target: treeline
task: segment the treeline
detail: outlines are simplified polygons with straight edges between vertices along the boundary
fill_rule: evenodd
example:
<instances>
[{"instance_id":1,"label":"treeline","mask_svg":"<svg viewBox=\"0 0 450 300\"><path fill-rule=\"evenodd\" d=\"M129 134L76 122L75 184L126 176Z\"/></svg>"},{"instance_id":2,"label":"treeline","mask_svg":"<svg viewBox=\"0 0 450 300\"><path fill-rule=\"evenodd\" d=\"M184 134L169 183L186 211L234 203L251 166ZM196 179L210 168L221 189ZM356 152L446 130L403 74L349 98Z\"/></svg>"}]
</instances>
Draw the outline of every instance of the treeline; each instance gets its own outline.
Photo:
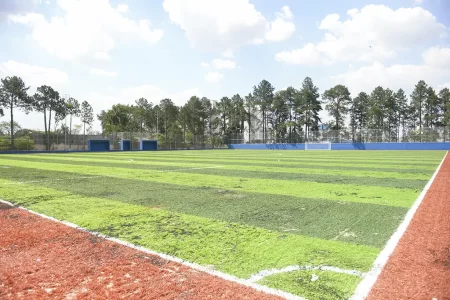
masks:
<instances>
[{"instance_id":1,"label":"treeline","mask_svg":"<svg viewBox=\"0 0 450 300\"><path fill-rule=\"evenodd\" d=\"M253 140L256 134L261 135L262 142L267 142L269 138L277 140L298 141L305 137L305 133L325 128L329 130L350 131L353 141L361 140L363 130L374 129L384 132L390 141L400 141L401 131L410 129L422 132L423 128L447 128L450 123L450 92L447 87L437 92L423 81L417 83L409 98L402 89L395 91L379 86L370 93L361 92L353 98L346 86L338 85L325 91L321 95L310 77L306 77L299 88L290 87L276 92L272 84L265 79L253 87L253 91L244 97L238 94L231 97L224 97L217 101L212 101L205 97L192 96L184 106L176 106L171 99L164 99L155 105L142 97L132 105L118 104L98 115L104 133L121 132L158 132L164 141L169 141L181 136L185 140L196 135L216 135L230 139L233 135L242 136L246 134L249 140ZM325 109L330 117L330 121L323 125L318 113Z\"/></svg>"},{"instance_id":2,"label":"treeline","mask_svg":"<svg viewBox=\"0 0 450 300\"><path fill-rule=\"evenodd\" d=\"M9 109L10 116L9 129L8 133L10 137L9 141L11 149L17 149L15 143L15 139L17 131L15 127L17 123L14 120L14 112L18 110L28 113L32 111L39 112L43 114L45 142L47 150L51 148L51 131L52 125L56 128L61 124L62 133L72 134L72 117L79 117L83 125L84 136L86 133L86 129L90 129L94 120L94 114L91 105L86 101L80 102L72 97L63 97L55 90L51 87L46 85L39 86L34 94L30 94L29 89L20 77L14 76L1 79L0 90L0 116L4 116ZM60 122L69 116L69 127Z\"/></svg>"}]
</instances>

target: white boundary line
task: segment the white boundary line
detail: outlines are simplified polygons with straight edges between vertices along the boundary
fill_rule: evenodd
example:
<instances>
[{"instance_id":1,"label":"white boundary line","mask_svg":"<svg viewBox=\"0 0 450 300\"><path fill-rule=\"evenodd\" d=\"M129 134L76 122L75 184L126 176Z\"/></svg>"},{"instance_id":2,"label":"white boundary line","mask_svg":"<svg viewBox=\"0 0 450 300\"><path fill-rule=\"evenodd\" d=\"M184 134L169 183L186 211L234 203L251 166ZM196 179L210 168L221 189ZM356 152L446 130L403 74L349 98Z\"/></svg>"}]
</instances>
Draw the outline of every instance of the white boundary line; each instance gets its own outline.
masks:
<instances>
[{"instance_id":1,"label":"white boundary line","mask_svg":"<svg viewBox=\"0 0 450 300\"><path fill-rule=\"evenodd\" d=\"M337 267L329 266L312 266L308 265L302 266L298 265L294 265L290 266L280 269L276 269L264 270L252 275L248 281L255 282L260 280L268 276L271 276L275 274L284 273L301 270L309 270L328 271L350 275L362 277L366 274L356 270L350 270L342 269Z\"/></svg>"},{"instance_id":2,"label":"white boundary line","mask_svg":"<svg viewBox=\"0 0 450 300\"><path fill-rule=\"evenodd\" d=\"M404 219L387 243L385 247L376 259L372 268L366 275L357 287L353 295L349 300L361 300L366 298L369 294L373 286L377 280L383 269L405 232L415 214L432 184L448 154L447 152L431 178L426 185L417 199L407 213Z\"/></svg>"},{"instance_id":3,"label":"white boundary line","mask_svg":"<svg viewBox=\"0 0 450 300\"><path fill-rule=\"evenodd\" d=\"M151 255L158 256L169 261L175 262L201 272L209 274L228 281L234 282L244 286L252 288L258 291L292 300L308 300L302 297L297 296L287 292L263 286L248 280L242 279L229 274L214 270L212 270L198 264L186 261L180 258L161 253L138 246L131 243L107 236L100 233L94 232L82 227L80 227L75 224L66 221L62 221L28 209L20 206L15 206L13 203L0 199L0 203L6 204L12 207L15 207L41 217L88 233L122 245Z\"/></svg>"}]
</instances>

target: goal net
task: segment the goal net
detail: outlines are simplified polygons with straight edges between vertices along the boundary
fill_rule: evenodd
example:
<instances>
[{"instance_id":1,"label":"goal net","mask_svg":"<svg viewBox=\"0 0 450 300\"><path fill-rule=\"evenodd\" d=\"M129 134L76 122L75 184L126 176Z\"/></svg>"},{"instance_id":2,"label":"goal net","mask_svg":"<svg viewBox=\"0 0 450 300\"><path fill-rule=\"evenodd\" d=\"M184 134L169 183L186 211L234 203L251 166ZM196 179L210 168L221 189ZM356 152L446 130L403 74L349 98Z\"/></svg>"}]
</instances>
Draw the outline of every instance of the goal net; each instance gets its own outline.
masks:
<instances>
[{"instance_id":1,"label":"goal net","mask_svg":"<svg viewBox=\"0 0 450 300\"><path fill-rule=\"evenodd\" d=\"M331 150L331 143L327 141L325 142L309 142L305 143L305 150Z\"/></svg>"}]
</instances>

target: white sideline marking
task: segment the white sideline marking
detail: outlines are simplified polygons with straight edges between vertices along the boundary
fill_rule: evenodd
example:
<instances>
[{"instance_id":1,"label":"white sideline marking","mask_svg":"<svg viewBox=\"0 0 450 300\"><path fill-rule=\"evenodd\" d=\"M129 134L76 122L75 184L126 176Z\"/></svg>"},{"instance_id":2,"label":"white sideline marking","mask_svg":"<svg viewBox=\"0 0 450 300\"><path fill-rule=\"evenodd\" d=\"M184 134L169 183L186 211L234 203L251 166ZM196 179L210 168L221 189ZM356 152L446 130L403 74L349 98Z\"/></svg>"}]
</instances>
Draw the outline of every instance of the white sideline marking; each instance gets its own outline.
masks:
<instances>
[{"instance_id":1,"label":"white sideline marking","mask_svg":"<svg viewBox=\"0 0 450 300\"><path fill-rule=\"evenodd\" d=\"M240 284L244 286L252 288L258 291L292 300L307 300L305 298L283 291L260 285L251 281L239 278L229 274L207 268L198 264L186 261L180 258L161 253L139 246L137 246L128 242L120 240L116 238L109 237L100 233L94 232L87 229L66 221L62 221L28 209L24 207L14 205L13 203L0 199L0 202L26 211L33 214L41 217L88 233L122 245L154 256L158 256L169 261L175 262L193 269L202 272L215 276L222 279Z\"/></svg>"},{"instance_id":2,"label":"white sideline marking","mask_svg":"<svg viewBox=\"0 0 450 300\"><path fill-rule=\"evenodd\" d=\"M167 172L182 171L195 170L208 169L221 168L225 166L210 166L208 167L204 167L188 168L179 169L167 170L161 170L156 172Z\"/></svg>"},{"instance_id":3,"label":"white sideline marking","mask_svg":"<svg viewBox=\"0 0 450 300\"><path fill-rule=\"evenodd\" d=\"M7 185L17 185L21 184L38 183L48 182L59 181L75 180L80 179L87 179L103 177L105 176L82 176L80 177L61 178L60 178L48 180L42 180L26 181L14 182L4 183L0 183L0 184Z\"/></svg>"},{"instance_id":4,"label":"white sideline marking","mask_svg":"<svg viewBox=\"0 0 450 300\"><path fill-rule=\"evenodd\" d=\"M294 265L290 266L280 269L275 269L265 270L261 271L256 274L252 275L248 281L252 282L256 282L266 277L281 273L285 273L290 272L301 270L310 270L329 271L333 272L362 277L366 274L356 270L347 270L331 266L312 266L308 265L304 266Z\"/></svg>"},{"instance_id":5,"label":"white sideline marking","mask_svg":"<svg viewBox=\"0 0 450 300\"><path fill-rule=\"evenodd\" d=\"M431 186L440 169L448 154L447 152L433 175L424 188L419 196L405 216L405 218L391 237L384 248L376 259L372 268L366 275L357 287L353 295L349 300L361 300L366 298L377 280L388 260L404 234L413 217L421 204L427 192Z\"/></svg>"}]
</instances>

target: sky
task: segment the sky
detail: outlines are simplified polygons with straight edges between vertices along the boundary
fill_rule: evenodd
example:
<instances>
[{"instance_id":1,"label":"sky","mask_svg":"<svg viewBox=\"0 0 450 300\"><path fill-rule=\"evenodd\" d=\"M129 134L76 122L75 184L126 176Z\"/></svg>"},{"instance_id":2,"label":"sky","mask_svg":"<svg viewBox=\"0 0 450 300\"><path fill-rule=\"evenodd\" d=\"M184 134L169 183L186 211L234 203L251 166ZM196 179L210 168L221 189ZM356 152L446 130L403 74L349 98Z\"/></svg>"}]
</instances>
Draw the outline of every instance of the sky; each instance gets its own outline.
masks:
<instances>
[{"instance_id":1,"label":"sky","mask_svg":"<svg viewBox=\"0 0 450 300\"><path fill-rule=\"evenodd\" d=\"M242 96L249 94L261 80L266 79L278 90L292 86L299 89L305 77L311 77L321 93L337 84L345 84L354 97L361 91L369 93L378 85L396 90L402 87L409 95L417 82L422 79L437 90L450 85L450 0L346 0L336 1L314 0L95 0L0 0L0 78L20 75L33 94L40 85L50 85L63 96L70 96L82 101L87 100L93 107L96 114L118 103L129 104L143 96L155 104L164 98L170 98L178 105L182 105L193 95L215 100L238 93ZM43 117L38 114L17 113L17 120L24 128L43 129ZM100 130L100 123L96 121L93 129ZM326 113L321 113L323 121L327 121Z\"/></svg>"}]
</instances>

